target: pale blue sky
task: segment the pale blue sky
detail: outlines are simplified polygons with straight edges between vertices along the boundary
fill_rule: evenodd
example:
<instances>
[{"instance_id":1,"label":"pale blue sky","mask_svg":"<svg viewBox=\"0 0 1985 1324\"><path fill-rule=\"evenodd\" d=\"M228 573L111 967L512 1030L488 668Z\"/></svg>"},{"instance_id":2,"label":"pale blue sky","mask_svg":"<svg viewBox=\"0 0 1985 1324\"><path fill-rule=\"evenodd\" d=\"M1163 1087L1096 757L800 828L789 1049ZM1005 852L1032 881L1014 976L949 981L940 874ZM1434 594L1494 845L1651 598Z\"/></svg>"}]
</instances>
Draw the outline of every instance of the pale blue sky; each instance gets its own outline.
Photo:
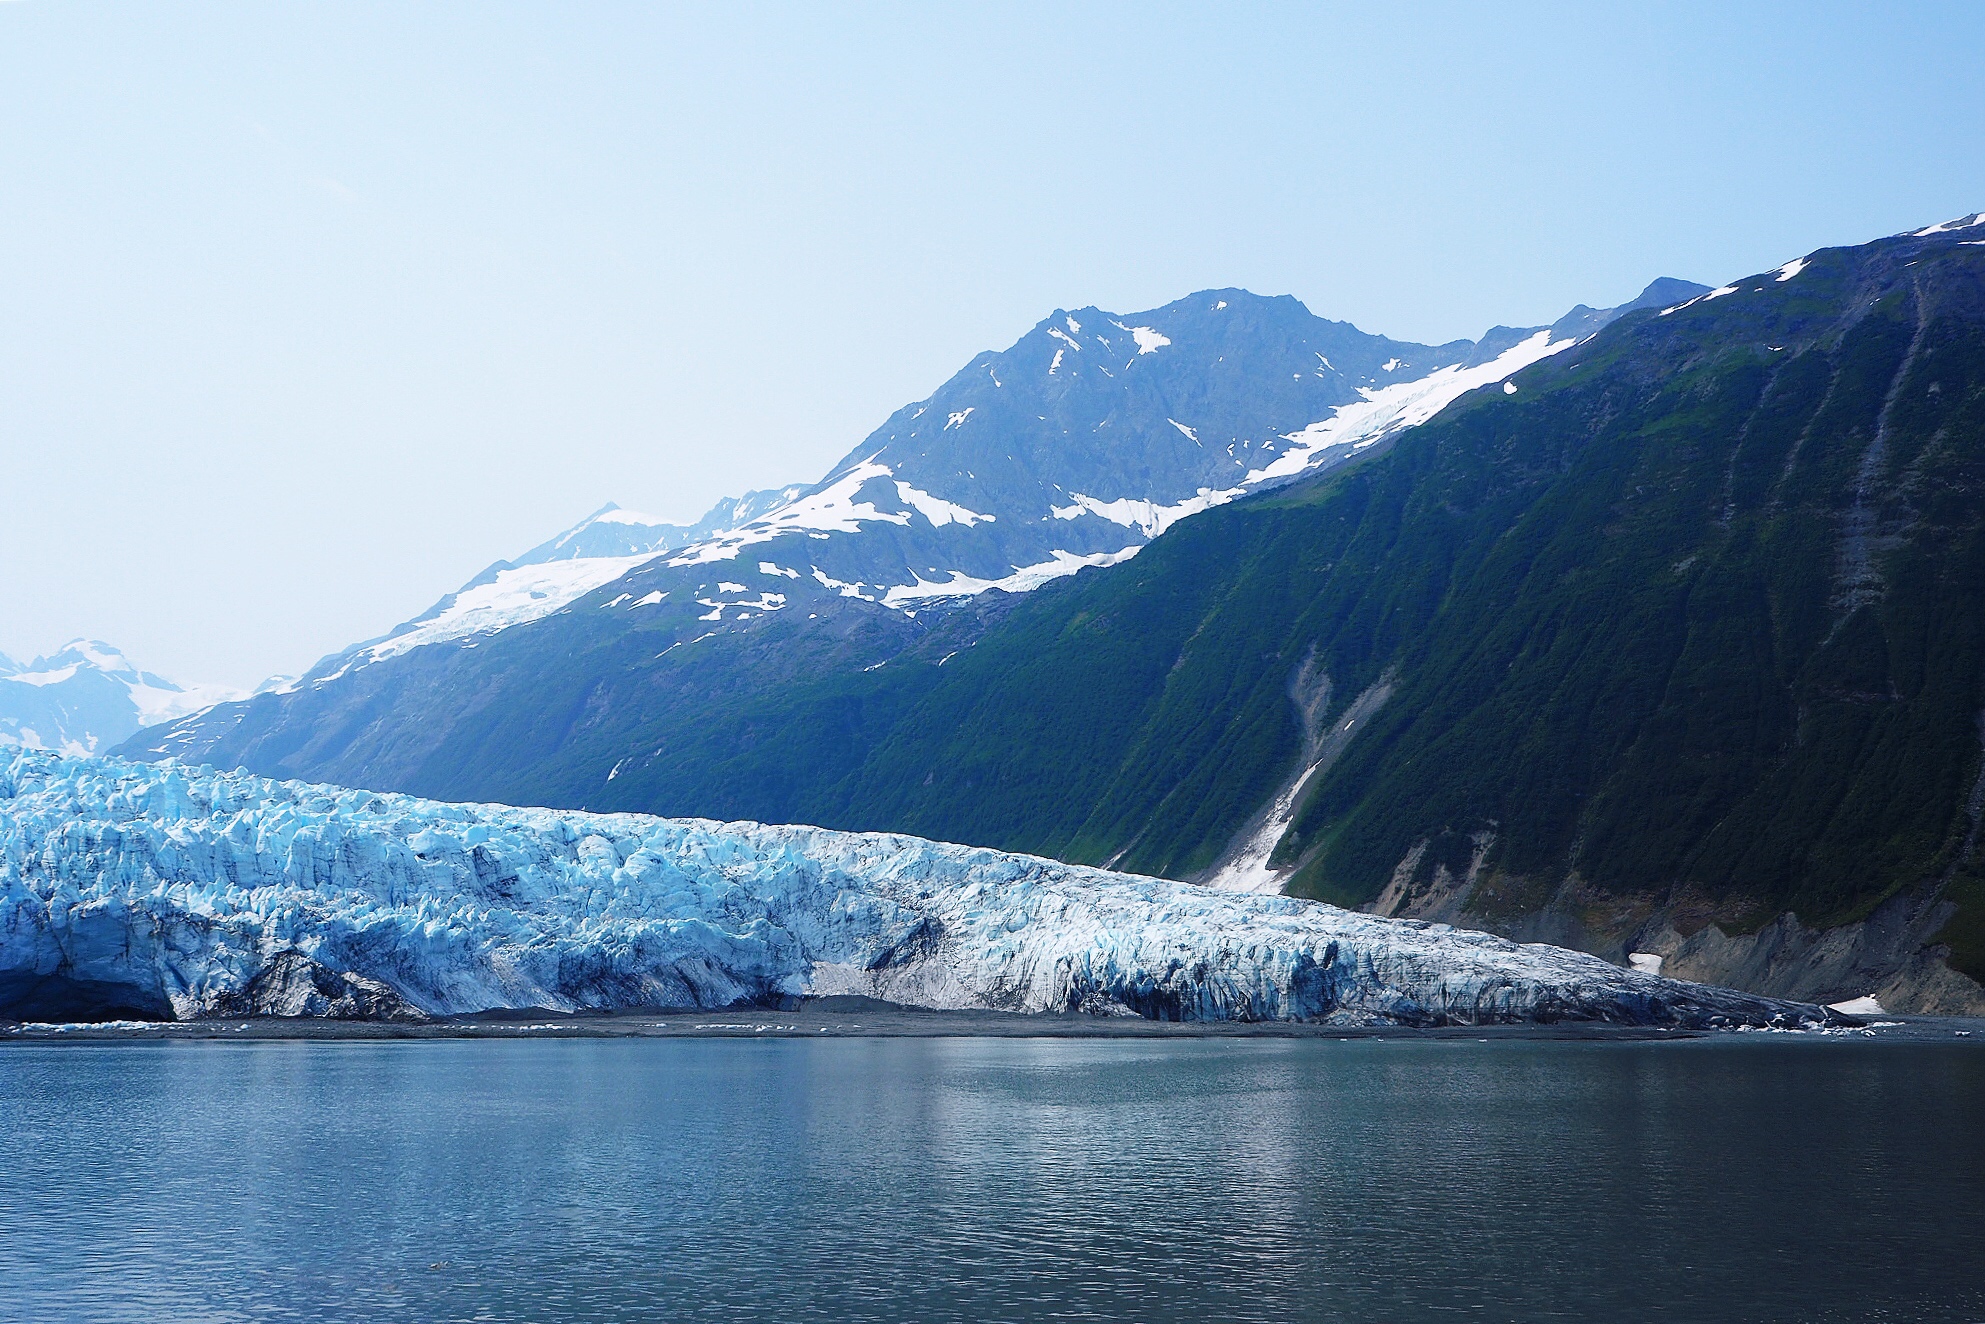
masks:
<instances>
[{"instance_id":1,"label":"pale blue sky","mask_svg":"<svg viewBox=\"0 0 1985 1324\"><path fill-rule=\"evenodd\" d=\"M1212 285L1296 294L1318 313L1403 338L1439 340L1627 298L1660 273L1713 281L1985 206L1985 5L1016 6L643 6L603 4L88 4L27 1L0 7L0 651L25 656L88 633L180 678L247 683L391 626L495 559L522 550L606 501L688 519L726 492L815 477L899 404L923 396L979 349L1003 347L1057 305L1139 310Z\"/></svg>"}]
</instances>

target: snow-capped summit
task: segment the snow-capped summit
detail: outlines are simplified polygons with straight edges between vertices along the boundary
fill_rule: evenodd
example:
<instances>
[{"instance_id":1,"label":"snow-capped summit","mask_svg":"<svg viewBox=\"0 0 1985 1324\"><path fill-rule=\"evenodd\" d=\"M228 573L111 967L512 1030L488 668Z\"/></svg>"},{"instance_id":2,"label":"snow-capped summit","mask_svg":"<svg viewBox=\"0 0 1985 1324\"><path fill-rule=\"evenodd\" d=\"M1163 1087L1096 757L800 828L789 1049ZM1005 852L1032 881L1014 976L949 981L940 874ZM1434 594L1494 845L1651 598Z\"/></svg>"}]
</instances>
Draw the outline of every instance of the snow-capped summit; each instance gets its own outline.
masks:
<instances>
[{"instance_id":1,"label":"snow-capped summit","mask_svg":"<svg viewBox=\"0 0 1985 1324\"><path fill-rule=\"evenodd\" d=\"M218 703L247 697L242 690L212 685L183 686L137 667L118 649L101 641L77 638L56 651L24 665L0 654L0 745L21 745L82 754L111 747L144 727L181 718Z\"/></svg>"}]
</instances>

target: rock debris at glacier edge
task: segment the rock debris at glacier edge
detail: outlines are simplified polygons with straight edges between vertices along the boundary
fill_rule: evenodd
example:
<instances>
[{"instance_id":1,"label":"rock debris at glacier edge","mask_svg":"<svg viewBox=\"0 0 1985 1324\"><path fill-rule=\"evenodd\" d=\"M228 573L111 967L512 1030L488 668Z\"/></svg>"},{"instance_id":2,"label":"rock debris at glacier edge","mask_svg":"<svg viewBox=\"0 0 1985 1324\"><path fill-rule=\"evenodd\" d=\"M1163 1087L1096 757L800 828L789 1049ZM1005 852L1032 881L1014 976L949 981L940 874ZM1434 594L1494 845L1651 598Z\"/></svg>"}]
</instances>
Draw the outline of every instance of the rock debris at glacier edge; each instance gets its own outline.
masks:
<instances>
[{"instance_id":1,"label":"rock debris at glacier edge","mask_svg":"<svg viewBox=\"0 0 1985 1324\"><path fill-rule=\"evenodd\" d=\"M1623 970L1591 956L1423 922L1382 919L1296 899L1238 894L903 836L438 802L198 768L20 751L0 767L0 1015L78 1007L188 1019L219 1015L296 1014L415 1018L507 1008L616 1009L767 1004L812 994L857 993L918 1007L1220 1019L1419 1025L1572 1019L1685 1026L1823 1023L1824 1010Z\"/></svg>"}]
</instances>

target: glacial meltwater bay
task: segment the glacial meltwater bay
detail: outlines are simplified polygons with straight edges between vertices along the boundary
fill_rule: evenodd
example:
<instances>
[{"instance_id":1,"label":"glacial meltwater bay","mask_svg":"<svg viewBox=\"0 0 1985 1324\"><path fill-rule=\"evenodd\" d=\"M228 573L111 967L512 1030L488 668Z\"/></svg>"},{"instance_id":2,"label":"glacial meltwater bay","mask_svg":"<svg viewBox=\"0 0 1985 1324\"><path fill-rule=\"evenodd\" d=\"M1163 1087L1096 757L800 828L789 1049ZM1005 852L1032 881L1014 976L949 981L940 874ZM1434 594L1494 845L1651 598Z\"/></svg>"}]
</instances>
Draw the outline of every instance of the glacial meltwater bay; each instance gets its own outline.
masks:
<instances>
[{"instance_id":1,"label":"glacial meltwater bay","mask_svg":"<svg viewBox=\"0 0 1985 1324\"><path fill-rule=\"evenodd\" d=\"M274 1041L12 1042L0 1049L0 1317L24 1321L942 1321L1865 1321L1961 1321L1985 1317L1976 1230L1985 1224L1985 1050L1947 1030L1903 1043L1860 1034L1745 1033L1653 1042L1499 1036L1316 1038L661 1037Z\"/></svg>"}]
</instances>

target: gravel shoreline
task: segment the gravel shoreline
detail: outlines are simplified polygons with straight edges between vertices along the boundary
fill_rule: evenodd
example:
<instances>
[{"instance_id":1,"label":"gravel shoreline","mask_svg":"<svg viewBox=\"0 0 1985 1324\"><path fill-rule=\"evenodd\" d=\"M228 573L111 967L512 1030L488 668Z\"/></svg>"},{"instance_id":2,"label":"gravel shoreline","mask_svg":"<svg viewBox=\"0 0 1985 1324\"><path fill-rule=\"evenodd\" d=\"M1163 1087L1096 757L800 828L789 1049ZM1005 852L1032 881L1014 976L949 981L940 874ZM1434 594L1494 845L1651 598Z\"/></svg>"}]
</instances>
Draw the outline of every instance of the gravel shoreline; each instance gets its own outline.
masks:
<instances>
[{"instance_id":1,"label":"gravel shoreline","mask_svg":"<svg viewBox=\"0 0 1985 1324\"><path fill-rule=\"evenodd\" d=\"M124 1021L64 1024L0 1022L0 1043L199 1041L343 1041L511 1039L925 1037L1136 1039L1431 1039L1619 1042L1744 1037L1764 1034L1809 1039L1970 1042L1985 1048L1985 1018L1871 1017L1863 1025L1799 1031L1727 1030L1705 1031L1570 1021L1548 1024L1468 1025L1422 1028L1391 1026L1349 1027L1300 1022L1167 1022L1124 1017L922 1010L856 997L811 998L795 1009L746 1008L589 1014L523 1011L407 1023L274 1017L163 1022Z\"/></svg>"}]
</instances>

